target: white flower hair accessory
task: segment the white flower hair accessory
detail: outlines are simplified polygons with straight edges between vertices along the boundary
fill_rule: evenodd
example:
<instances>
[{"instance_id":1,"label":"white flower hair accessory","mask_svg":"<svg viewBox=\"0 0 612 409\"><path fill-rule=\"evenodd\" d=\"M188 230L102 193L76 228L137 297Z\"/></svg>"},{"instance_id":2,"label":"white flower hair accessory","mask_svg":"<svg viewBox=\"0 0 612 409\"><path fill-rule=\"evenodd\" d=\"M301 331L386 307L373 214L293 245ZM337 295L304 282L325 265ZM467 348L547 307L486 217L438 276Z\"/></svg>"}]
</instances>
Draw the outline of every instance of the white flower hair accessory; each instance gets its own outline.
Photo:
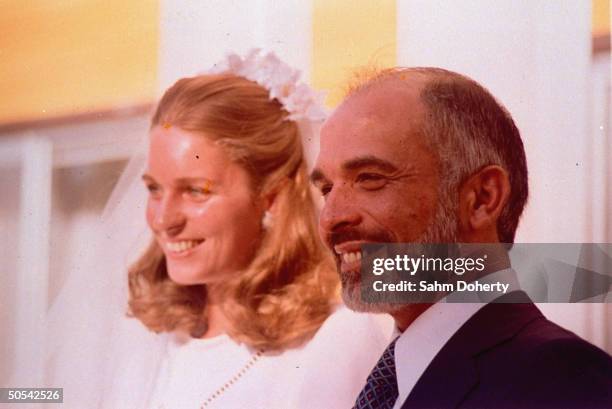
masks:
<instances>
[{"instance_id":1,"label":"white flower hair accessory","mask_svg":"<svg viewBox=\"0 0 612 409\"><path fill-rule=\"evenodd\" d=\"M326 117L326 112L322 104L323 94L315 91L306 84L299 81L300 71L292 68L281 60L272 51L265 54L259 49L253 49L247 53L244 58L234 53L227 55L225 59L213 66L209 73L214 74L230 73L253 81L269 90L270 99L277 99L289 114L287 119L299 121L304 119L315 122L323 121Z\"/></svg>"}]
</instances>

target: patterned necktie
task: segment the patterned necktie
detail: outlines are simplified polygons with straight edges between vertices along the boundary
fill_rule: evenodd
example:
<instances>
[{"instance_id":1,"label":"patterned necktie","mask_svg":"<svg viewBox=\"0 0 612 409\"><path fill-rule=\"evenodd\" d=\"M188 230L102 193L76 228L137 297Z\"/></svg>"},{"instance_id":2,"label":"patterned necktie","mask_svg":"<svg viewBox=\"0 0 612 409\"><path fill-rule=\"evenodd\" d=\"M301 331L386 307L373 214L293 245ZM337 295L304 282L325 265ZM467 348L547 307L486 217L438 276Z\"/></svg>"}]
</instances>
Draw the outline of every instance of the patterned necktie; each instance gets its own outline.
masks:
<instances>
[{"instance_id":1,"label":"patterned necktie","mask_svg":"<svg viewBox=\"0 0 612 409\"><path fill-rule=\"evenodd\" d=\"M395 367L394 351L396 342L399 336L388 346L368 377L365 386L360 393L353 409L392 409L398 396L398 388Z\"/></svg>"}]
</instances>

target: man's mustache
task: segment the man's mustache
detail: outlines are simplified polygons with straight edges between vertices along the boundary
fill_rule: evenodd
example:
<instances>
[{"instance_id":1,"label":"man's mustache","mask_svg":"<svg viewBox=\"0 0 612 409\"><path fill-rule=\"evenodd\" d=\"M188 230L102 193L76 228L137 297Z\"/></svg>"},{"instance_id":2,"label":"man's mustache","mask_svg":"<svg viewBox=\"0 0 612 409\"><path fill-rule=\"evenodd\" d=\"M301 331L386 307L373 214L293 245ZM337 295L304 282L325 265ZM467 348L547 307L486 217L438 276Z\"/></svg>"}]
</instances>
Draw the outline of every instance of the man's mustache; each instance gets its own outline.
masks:
<instances>
[{"instance_id":1,"label":"man's mustache","mask_svg":"<svg viewBox=\"0 0 612 409\"><path fill-rule=\"evenodd\" d=\"M332 232L327 235L326 240L330 248L345 242L354 241L359 241L377 243L385 243L394 242L392 235L384 231L378 231L374 232L351 228L349 229L345 229Z\"/></svg>"}]
</instances>

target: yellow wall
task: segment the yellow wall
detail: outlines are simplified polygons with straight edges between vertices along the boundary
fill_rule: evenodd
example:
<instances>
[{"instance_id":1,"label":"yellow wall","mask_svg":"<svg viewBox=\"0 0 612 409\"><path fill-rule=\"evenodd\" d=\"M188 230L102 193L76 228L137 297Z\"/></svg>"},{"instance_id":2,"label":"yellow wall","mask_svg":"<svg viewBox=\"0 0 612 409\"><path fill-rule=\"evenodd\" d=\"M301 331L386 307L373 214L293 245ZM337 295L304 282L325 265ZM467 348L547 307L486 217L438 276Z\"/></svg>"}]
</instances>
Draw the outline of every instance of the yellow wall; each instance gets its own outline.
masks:
<instances>
[{"instance_id":1,"label":"yellow wall","mask_svg":"<svg viewBox=\"0 0 612 409\"><path fill-rule=\"evenodd\" d=\"M610 30L610 0L593 0L593 11L592 30L594 35L609 34Z\"/></svg>"},{"instance_id":2,"label":"yellow wall","mask_svg":"<svg viewBox=\"0 0 612 409\"><path fill-rule=\"evenodd\" d=\"M75 114L112 108L152 101L155 97L159 40L159 0L55 0L13 0L4 2L0 19L0 124ZM354 70L364 66L388 67L396 64L396 0L313 0L313 39L311 79L314 87L329 91L327 102L332 108L339 102L347 82ZM610 0L593 0L593 34L609 33L610 28Z\"/></svg>"},{"instance_id":3,"label":"yellow wall","mask_svg":"<svg viewBox=\"0 0 612 409\"><path fill-rule=\"evenodd\" d=\"M311 78L314 88L328 91L327 105L333 107L340 101L347 81L355 69L364 66L388 67L396 65L396 0L313 0L313 48Z\"/></svg>"},{"instance_id":4,"label":"yellow wall","mask_svg":"<svg viewBox=\"0 0 612 409\"><path fill-rule=\"evenodd\" d=\"M156 90L159 13L157 0L69 0L58 1L36 0L15 0L4 2L0 18L0 124L82 113L89 111L107 109L153 101Z\"/></svg>"}]
</instances>

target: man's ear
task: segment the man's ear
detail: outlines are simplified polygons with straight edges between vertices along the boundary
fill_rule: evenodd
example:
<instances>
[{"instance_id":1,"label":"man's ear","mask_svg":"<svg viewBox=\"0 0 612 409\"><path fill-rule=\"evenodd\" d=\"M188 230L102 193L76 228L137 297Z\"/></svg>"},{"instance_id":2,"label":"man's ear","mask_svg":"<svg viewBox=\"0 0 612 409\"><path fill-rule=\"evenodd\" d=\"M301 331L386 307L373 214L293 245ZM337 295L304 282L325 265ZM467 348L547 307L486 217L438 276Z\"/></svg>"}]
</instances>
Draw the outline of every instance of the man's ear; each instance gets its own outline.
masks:
<instances>
[{"instance_id":1,"label":"man's ear","mask_svg":"<svg viewBox=\"0 0 612 409\"><path fill-rule=\"evenodd\" d=\"M511 188L507 171L496 165L489 165L481 169L468 178L461 186L459 194L459 210L460 232L464 236L463 240L486 242L498 241L497 222L503 209L509 198Z\"/></svg>"}]
</instances>

